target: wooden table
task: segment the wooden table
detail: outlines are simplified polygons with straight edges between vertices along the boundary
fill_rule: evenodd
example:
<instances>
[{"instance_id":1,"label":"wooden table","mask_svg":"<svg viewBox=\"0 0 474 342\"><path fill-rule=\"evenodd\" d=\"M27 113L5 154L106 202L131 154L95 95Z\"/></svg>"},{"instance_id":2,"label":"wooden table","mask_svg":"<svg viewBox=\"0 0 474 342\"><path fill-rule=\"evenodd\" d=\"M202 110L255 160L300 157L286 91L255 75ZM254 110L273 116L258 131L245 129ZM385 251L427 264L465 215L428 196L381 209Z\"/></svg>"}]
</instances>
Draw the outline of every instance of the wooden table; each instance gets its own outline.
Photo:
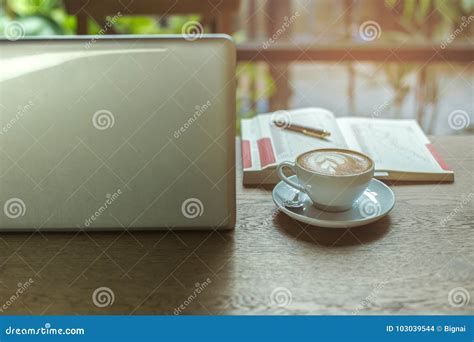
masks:
<instances>
[{"instance_id":1,"label":"wooden table","mask_svg":"<svg viewBox=\"0 0 474 342\"><path fill-rule=\"evenodd\" d=\"M434 144L456 174L455 184L392 185L398 202L389 216L376 223L361 228L336 230L317 228L298 223L275 210L269 189L241 187L241 172L238 172L237 192L238 222L234 232L180 232L94 233L0 234L0 304L10 302L1 314L174 314L181 305L180 314L469 314L473 314L474 278L474 209L473 179L474 161L474 137L433 137ZM109 287L113 293L113 304L102 308L93 304L92 295L98 287ZM458 307L451 305L448 299L451 290L470 293L471 302ZM10 297L31 278L33 282L12 302Z\"/></svg>"}]
</instances>

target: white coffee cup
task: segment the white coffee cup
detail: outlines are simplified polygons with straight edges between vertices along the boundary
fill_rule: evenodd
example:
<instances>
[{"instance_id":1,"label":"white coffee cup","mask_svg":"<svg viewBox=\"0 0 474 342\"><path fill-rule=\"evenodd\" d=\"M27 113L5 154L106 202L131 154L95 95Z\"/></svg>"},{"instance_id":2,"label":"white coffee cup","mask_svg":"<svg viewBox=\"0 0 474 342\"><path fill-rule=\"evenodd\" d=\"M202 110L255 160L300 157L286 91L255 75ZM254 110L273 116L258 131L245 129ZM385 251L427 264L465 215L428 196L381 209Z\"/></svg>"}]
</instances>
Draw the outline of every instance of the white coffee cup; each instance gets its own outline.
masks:
<instances>
[{"instance_id":1,"label":"white coffee cup","mask_svg":"<svg viewBox=\"0 0 474 342\"><path fill-rule=\"evenodd\" d=\"M374 173L374 162L367 156L361 153L350 150L330 148L332 149L321 149L305 152L296 157L295 162L286 161L279 164L277 170L280 179L290 186L307 194L315 207L327 211L344 211L350 209L358 198L363 194L372 178ZM329 174L310 169L301 165L301 158L308 154L322 151L327 152L355 154L368 160L369 164L366 170L356 172L348 174ZM284 168L289 168L297 175L298 182L291 181L283 172Z\"/></svg>"}]
</instances>

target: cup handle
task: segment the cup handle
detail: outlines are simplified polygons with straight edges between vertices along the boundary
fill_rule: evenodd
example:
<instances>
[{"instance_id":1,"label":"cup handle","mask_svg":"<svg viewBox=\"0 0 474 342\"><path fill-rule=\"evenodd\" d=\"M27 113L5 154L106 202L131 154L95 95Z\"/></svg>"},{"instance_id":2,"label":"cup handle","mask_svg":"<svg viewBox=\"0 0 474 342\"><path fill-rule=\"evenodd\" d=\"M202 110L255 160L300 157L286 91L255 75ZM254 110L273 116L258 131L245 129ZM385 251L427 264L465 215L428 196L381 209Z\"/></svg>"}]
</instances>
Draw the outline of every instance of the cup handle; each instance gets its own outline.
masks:
<instances>
[{"instance_id":1,"label":"cup handle","mask_svg":"<svg viewBox=\"0 0 474 342\"><path fill-rule=\"evenodd\" d=\"M278 165L277 170L279 178L290 186L296 189L306 193L306 191L304 187L297 183L291 180L283 173L283 169L286 167L290 169L296 174L295 165L295 163L287 161L283 161Z\"/></svg>"}]
</instances>

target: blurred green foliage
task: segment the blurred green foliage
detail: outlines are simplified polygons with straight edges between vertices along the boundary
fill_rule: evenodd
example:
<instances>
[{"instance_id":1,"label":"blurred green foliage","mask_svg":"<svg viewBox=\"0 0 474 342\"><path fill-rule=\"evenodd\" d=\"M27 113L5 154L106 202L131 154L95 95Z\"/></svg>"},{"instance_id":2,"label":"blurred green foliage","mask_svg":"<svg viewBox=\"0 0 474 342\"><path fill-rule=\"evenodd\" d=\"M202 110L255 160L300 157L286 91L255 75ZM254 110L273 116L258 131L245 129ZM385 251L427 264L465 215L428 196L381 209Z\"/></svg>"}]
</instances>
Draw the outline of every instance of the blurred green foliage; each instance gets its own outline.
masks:
<instances>
[{"instance_id":1,"label":"blurred green foliage","mask_svg":"<svg viewBox=\"0 0 474 342\"><path fill-rule=\"evenodd\" d=\"M26 36L52 35L71 35L76 34L77 22L75 17L67 14L65 11L61 0L0 0L0 34L4 32L6 25L14 20L19 23L24 27ZM165 19L167 24L163 25L157 17L149 16L122 16L114 21L114 29L117 33L130 34L176 34L181 33L181 28L187 21L200 19L199 15L193 15L189 16L173 16ZM92 20L89 20L88 33L93 35L98 34L102 27Z\"/></svg>"},{"instance_id":2,"label":"blurred green foliage","mask_svg":"<svg viewBox=\"0 0 474 342\"><path fill-rule=\"evenodd\" d=\"M449 34L465 19L471 15L474 9L474 0L385 0L385 4L392 14L394 18L398 18L399 25L396 30L383 31L382 40L392 43L401 44L408 41L424 43L431 41L435 38L440 39ZM413 63L384 63L377 66L383 70L387 84L392 88L394 93L392 111L393 116L400 117L402 105L406 97L413 89L417 90L418 111L417 118L420 122L424 120L426 108L430 105L433 109L431 115L431 123L437 115L437 105L439 98L439 78L434 68L427 71L430 66ZM415 72L417 76L416 84L411 86L409 78ZM463 30L459 37L469 35L469 30Z\"/></svg>"},{"instance_id":3,"label":"blurred green foliage","mask_svg":"<svg viewBox=\"0 0 474 342\"><path fill-rule=\"evenodd\" d=\"M392 12L394 16L399 18L400 29L396 31L386 33L392 38L406 40L406 33L409 33L411 39L441 38L445 33L461 23L463 17L469 17L472 13L474 9L474 0L406 0L402 1L398 0L385 0L385 4ZM464 34L468 33L467 29Z\"/></svg>"},{"instance_id":4,"label":"blurred green foliage","mask_svg":"<svg viewBox=\"0 0 474 342\"><path fill-rule=\"evenodd\" d=\"M172 16L166 19L167 21L165 26L159 25L159 21L152 17L146 16L123 17L118 19L115 24L115 28L119 33L140 34L180 34L184 24L189 21L199 21L201 16L195 15L189 16Z\"/></svg>"},{"instance_id":5,"label":"blurred green foliage","mask_svg":"<svg viewBox=\"0 0 474 342\"><path fill-rule=\"evenodd\" d=\"M22 25L25 31L25 35L31 36L44 35L74 34L76 27L76 19L72 16L67 15L64 10L62 4L59 0L1 0L0 13L0 33L3 33L6 25L14 20Z\"/></svg>"},{"instance_id":6,"label":"blurred green foliage","mask_svg":"<svg viewBox=\"0 0 474 342\"><path fill-rule=\"evenodd\" d=\"M391 30L383 30L382 40L398 44L408 40L424 42L433 38L441 38L458 26L462 19L471 16L474 9L474 0L384 0L385 5L398 20L398 28ZM66 13L61 0L0 0L0 35L3 35L8 24L14 22L20 23L26 36L52 35L71 35L76 34L77 24L76 18ZM183 26L187 21L193 20L199 21L200 16L170 16L162 19L156 16L125 16L115 17L113 21L113 28L116 33L129 34L180 34ZM255 114L254 106L248 106L248 102L255 103L262 99L267 99L275 93L275 85L269 73L260 71L255 63L240 63L237 69L237 75L246 77L252 88L251 94L245 93L241 90L237 89L237 111L244 116L251 116ZM386 63L381 66L387 83L391 86L394 92L393 101L395 112L399 111L406 96L412 89L409 83L409 75L418 70L419 65L408 63ZM430 73L419 79L417 85L424 92L423 101L433 104L437 103L438 91L438 81L435 73ZM104 28L92 20L89 20L88 33L94 35L98 34ZM236 42L246 41L246 32L242 30L233 34ZM264 87L256 87L257 78L263 78ZM461 35L468 35L470 30L464 30Z\"/></svg>"}]
</instances>

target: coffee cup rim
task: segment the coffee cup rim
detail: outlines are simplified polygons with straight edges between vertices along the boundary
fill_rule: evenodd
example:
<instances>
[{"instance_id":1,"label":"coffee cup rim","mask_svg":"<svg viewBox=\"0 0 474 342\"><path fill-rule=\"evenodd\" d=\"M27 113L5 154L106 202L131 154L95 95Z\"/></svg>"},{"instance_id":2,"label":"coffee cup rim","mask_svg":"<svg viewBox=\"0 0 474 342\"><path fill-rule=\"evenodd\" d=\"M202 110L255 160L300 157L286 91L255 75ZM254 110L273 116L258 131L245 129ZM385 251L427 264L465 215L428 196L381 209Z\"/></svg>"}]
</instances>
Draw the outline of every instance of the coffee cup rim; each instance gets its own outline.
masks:
<instances>
[{"instance_id":1,"label":"coffee cup rim","mask_svg":"<svg viewBox=\"0 0 474 342\"><path fill-rule=\"evenodd\" d=\"M373 172L375 164L371 158L365 154L358 151L348 149L334 148L319 148L300 153L295 159L295 164L300 168L308 172L313 173L319 176L334 178L339 177L349 177L360 176L369 173ZM317 151L330 151L347 152L359 155L369 160L371 164L370 168L362 172L345 175L330 175L315 171L307 168L300 164L299 161L300 157L304 155L313 152Z\"/></svg>"}]
</instances>

